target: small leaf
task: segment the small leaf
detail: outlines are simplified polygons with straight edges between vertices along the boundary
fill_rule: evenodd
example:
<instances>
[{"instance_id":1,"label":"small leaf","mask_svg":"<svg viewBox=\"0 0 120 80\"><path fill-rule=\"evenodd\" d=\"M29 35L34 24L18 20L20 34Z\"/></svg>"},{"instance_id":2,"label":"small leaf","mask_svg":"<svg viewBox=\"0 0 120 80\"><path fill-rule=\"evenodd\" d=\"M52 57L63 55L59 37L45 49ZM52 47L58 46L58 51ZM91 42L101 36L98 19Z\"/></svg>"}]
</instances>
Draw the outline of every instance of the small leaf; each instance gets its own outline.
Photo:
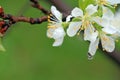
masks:
<instances>
[{"instance_id":1,"label":"small leaf","mask_svg":"<svg viewBox=\"0 0 120 80\"><path fill-rule=\"evenodd\" d=\"M79 8L80 8L84 11L86 7L90 4L93 4L94 2L94 0L79 0Z\"/></svg>"},{"instance_id":2,"label":"small leaf","mask_svg":"<svg viewBox=\"0 0 120 80\"><path fill-rule=\"evenodd\" d=\"M114 14L115 12L116 11L114 7L110 5L106 5Z\"/></svg>"},{"instance_id":3,"label":"small leaf","mask_svg":"<svg viewBox=\"0 0 120 80\"><path fill-rule=\"evenodd\" d=\"M81 21L81 19L79 18L73 18L72 21L73 22Z\"/></svg>"},{"instance_id":4,"label":"small leaf","mask_svg":"<svg viewBox=\"0 0 120 80\"><path fill-rule=\"evenodd\" d=\"M63 22L62 24L63 28L67 28L69 26L69 22Z\"/></svg>"},{"instance_id":5,"label":"small leaf","mask_svg":"<svg viewBox=\"0 0 120 80\"><path fill-rule=\"evenodd\" d=\"M4 51L6 51L2 44L1 37L0 40L0 51L6 52Z\"/></svg>"}]
</instances>

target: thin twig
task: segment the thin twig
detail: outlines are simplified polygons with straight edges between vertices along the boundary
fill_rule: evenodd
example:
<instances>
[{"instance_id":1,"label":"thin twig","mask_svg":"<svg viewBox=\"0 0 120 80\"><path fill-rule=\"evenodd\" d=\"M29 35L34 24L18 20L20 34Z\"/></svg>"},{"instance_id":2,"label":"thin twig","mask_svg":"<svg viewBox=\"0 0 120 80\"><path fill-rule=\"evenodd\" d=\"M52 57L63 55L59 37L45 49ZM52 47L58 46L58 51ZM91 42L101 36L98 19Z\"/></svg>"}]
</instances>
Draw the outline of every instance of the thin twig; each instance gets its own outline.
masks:
<instances>
[{"instance_id":1,"label":"thin twig","mask_svg":"<svg viewBox=\"0 0 120 80\"><path fill-rule=\"evenodd\" d=\"M1 26L0 26L0 36L3 36L8 29L13 24L17 23L17 22L26 22L31 24L41 24L42 22L46 22L48 18L47 16L44 16L39 18L33 18L31 17L32 18L24 17L24 16L14 16L10 14L5 14L5 13L2 7L0 7L0 18L2 18L4 23L3 25L2 23L0 24ZM2 22L2 21L1 22Z\"/></svg>"},{"instance_id":2,"label":"thin twig","mask_svg":"<svg viewBox=\"0 0 120 80\"><path fill-rule=\"evenodd\" d=\"M50 15L50 11L49 11L44 8L39 4L38 0L29 0L32 2L32 6L38 9L43 12L43 13L48 15L49 13Z\"/></svg>"}]
</instances>

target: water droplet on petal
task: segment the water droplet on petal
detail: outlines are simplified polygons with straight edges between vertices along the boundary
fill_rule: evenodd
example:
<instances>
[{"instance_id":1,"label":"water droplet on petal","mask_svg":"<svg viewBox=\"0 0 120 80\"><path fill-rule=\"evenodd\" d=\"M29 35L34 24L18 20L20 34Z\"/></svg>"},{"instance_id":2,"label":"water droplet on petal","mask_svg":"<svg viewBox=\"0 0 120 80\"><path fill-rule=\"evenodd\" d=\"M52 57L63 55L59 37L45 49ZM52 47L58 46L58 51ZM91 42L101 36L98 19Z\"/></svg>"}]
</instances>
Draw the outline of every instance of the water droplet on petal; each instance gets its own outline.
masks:
<instances>
[{"instance_id":1,"label":"water droplet on petal","mask_svg":"<svg viewBox=\"0 0 120 80\"><path fill-rule=\"evenodd\" d=\"M93 57L89 52L88 54L88 60L92 60L93 58Z\"/></svg>"}]
</instances>

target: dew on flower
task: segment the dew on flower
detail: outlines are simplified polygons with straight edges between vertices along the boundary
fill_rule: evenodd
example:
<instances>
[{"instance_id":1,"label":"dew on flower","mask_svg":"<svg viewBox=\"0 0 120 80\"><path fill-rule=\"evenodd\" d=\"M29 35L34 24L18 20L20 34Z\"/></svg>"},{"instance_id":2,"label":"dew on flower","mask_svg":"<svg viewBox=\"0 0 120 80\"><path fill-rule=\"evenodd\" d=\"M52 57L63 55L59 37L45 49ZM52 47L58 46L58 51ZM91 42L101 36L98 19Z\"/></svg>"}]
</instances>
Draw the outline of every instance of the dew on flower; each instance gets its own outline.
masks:
<instances>
[{"instance_id":1,"label":"dew on flower","mask_svg":"<svg viewBox=\"0 0 120 80\"><path fill-rule=\"evenodd\" d=\"M88 54L88 60L92 60L93 58L93 57L89 52Z\"/></svg>"}]
</instances>

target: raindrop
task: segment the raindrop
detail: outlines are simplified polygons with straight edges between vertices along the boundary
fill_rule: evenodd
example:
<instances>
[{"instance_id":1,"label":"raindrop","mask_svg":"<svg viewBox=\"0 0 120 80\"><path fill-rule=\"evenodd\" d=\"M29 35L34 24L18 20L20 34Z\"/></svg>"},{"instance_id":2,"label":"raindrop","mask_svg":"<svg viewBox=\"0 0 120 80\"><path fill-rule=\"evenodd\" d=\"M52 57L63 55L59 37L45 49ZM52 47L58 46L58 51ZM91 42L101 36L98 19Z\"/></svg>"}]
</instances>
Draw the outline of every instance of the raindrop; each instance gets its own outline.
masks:
<instances>
[{"instance_id":1,"label":"raindrop","mask_svg":"<svg viewBox=\"0 0 120 80\"><path fill-rule=\"evenodd\" d=\"M88 54L88 60L92 60L93 58L93 57L89 52Z\"/></svg>"}]
</instances>

